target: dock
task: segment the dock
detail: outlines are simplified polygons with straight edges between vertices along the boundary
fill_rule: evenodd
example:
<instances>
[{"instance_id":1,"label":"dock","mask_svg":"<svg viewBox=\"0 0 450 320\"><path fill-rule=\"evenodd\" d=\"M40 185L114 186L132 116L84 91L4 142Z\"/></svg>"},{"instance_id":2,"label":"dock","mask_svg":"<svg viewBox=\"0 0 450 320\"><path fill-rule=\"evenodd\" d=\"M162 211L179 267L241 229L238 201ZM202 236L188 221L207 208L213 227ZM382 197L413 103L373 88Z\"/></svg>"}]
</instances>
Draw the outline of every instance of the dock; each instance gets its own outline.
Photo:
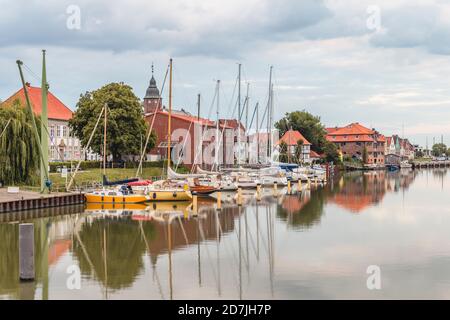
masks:
<instances>
[{"instance_id":1,"label":"dock","mask_svg":"<svg viewBox=\"0 0 450 320\"><path fill-rule=\"evenodd\" d=\"M414 161L412 162L413 168L439 168L450 167L450 161Z\"/></svg>"},{"instance_id":2,"label":"dock","mask_svg":"<svg viewBox=\"0 0 450 320\"><path fill-rule=\"evenodd\" d=\"M46 194L42 194L38 192L22 190L19 189L18 192L8 192L8 188L0 188L0 213L4 213L16 211L40 209L47 208L56 207L79 204L83 204L85 200L84 194L80 193L74 193L62 192Z\"/></svg>"}]
</instances>

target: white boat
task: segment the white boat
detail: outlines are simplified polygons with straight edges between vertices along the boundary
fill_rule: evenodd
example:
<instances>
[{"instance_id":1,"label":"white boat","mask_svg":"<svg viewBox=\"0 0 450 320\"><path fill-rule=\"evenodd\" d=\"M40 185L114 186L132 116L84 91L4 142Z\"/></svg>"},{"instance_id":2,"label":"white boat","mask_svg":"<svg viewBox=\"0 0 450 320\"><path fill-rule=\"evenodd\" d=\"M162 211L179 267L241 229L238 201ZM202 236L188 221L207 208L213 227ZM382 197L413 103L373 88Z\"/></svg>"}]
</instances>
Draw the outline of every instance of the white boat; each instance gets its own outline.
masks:
<instances>
[{"instance_id":1,"label":"white boat","mask_svg":"<svg viewBox=\"0 0 450 320\"><path fill-rule=\"evenodd\" d=\"M412 164L411 164L407 161L402 161L400 164L400 168L406 169L407 168L412 168Z\"/></svg>"}]
</instances>

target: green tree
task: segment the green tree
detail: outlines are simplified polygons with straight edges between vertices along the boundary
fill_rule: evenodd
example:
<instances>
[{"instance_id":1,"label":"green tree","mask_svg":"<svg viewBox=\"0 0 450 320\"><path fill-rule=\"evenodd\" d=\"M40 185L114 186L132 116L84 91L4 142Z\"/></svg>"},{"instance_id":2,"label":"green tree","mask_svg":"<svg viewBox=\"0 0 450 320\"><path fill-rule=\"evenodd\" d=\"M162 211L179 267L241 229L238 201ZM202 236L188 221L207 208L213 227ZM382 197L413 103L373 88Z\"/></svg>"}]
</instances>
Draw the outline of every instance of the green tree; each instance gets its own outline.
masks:
<instances>
[{"instance_id":1,"label":"green tree","mask_svg":"<svg viewBox=\"0 0 450 320\"><path fill-rule=\"evenodd\" d=\"M432 154L437 157L442 156L442 155L447 153L447 146L443 143L437 143L432 146Z\"/></svg>"},{"instance_id":2,"label":"green tree","mask_svg":"<svg viewBox=\"0 0 450 320\"><path fill-rule=\"evenodd\" d=\"M81 95L77 105L77 109L73 117L68 123L75 136L79 138L83 147L86 147L88 141L102 108L106 104L108 105L107 124L107 155L112 154L114 161L120 159L122 155L140 155L141 141L140 137L143 136L144 142L148 129L148 125L143 118L142 109L139 99L133 92L131 87L122 83L110 83L96 90ZM95 133L92 141L90 147L96 153L103 154L103 126L99 125ZM147 147L147 152L155 146L156 140L156 136L153 131Z\"/></svg>"},{"instance_id":3,"label":"green tree","mask_svg":"<svg viewBox=\"0 0 450 320\"><path fill-rule=\"evenodd\" d=\"M288 146L285 141L281 141L279 146L280 150L279 161L282 162L287 162L288 160L288 156L287 154L288 150Z\"/></svg>"},{"instance_id":4,"label":"green tree","mask_svg":"<svg viewBox=\"0 0 450 320\"><path fill-rule=\"evenodd\" d=\"M286 113L285 117L275 123L275 127L279 130L281 136L290 128L298 131L312 144L311 149L318 153L324 153L327 161L339 162L339 157L337 149L334 144L327 141L326 138L326 131L318 116L315 116L304 110L300 111L295 111L290 113Z\"/></svg>"},{"instance_id":5,"label":"green tree","mask_svg":"<svg viewBox=\"0 0 450 320\"><path fill-rule=\"evenodd\" d=\"M367 148L365 145L363 149L362 160L364 164L368 163L368 153Z\"/></svg>"},{"instance_id":6,"label":"green tree","mask_svg":"<svg viewBox=\"0 0 450 320\"><path fill-rule=\"evenodd\" d=\"M303 155L302 157L304 141L302 140L298 140L295 147L294 155L296 160L299 165L302 161Z\"/></svg>"},{"instance_id":7,"label":"green tree","mask_svg":"<svg viewBox=\"0 0 450 320\"><path fill-rule=\"evenodd\" d=\"M280 131L280 136L284 135L285 132L291 128L294 130L298 130L312 145L312 149L319 153L323 153L326 142L326 132L324 127L320 121L320 117L315 116L304 110L302 111L297 111L289 113L286 113L285 117L275 123L275 127Z\"/></svg>"},{"instance_id":8,"label":"green tree","mask_svg":"<svg viewBox=\"0 0 450 320\"><path fill-rule=\"evenodd\" d=\"M0 105L0 134L3 134L0 138L0 181L3 185L18 184L32 184L37 183L39 176L38 177L40 159L38 142L35 138L32 122L32 114L17 100L10 105L6 106ZM39 131L40 129L40 118L36 116L36 123Z\"/></svg>"},{"instance_id":9,"label":"green tree","mask_svg":"<svg viewBox=\"0 0 450 320\"><path fill-rule=\"evenodd\" d=\"M326 141L323 148L325 156L326 161L328 162L332 162L336 164L340 163L341 161L340 157L339 156L339 151L337 147L334 143L327 141Z\"/></svg>"}]
</instances>

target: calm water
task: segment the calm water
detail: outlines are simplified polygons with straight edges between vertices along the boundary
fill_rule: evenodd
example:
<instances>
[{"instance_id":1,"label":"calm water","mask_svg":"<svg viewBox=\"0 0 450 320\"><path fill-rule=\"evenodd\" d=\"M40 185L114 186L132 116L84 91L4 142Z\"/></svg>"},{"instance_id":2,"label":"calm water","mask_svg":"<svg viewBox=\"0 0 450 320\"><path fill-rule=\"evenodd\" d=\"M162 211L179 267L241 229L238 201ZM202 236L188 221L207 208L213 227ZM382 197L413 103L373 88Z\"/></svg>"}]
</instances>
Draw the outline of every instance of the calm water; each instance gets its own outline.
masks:
<instances>
[{"instance_id":1,"label":"calm water","mask_svg":"<svg viewBox=\"0 0 450 320\"><path fill-rule=\"evenodd\" d=\"M0 215L0 298L13 299L261 299L445 298L450 299L450 171L438 169L395 173L352 173L336 179L326 187L289 195L280 190L275 197L272 189L266 190L260 202L247 195L241 208L225 197L222 210L217 213L214 200L199 202L199 217L192 216L190 203L167 204L145 207L133 207L126 210L76 207L70 207L17 214ZM35 223L36 282L20 284L18 280L18 221ZM368 290L366 285L368 265L378 265L381 270L381 290ZM68 269L74 265L81 271L81 289L71 290L67 287Z\"/></svg>"}]
</instances>

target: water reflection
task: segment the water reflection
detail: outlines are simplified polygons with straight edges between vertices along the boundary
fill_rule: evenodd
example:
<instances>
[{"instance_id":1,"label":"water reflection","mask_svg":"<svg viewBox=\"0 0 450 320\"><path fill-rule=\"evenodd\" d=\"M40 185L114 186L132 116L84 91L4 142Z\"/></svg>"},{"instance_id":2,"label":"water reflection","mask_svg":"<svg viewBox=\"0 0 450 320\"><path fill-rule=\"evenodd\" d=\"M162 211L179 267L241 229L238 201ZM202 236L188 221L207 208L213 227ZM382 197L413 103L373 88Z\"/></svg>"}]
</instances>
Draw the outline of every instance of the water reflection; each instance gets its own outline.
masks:
<instances>
[{"instance_id":1,"label":"water reflection","mask_svg":"<svg viewBox=\"0 0 450 320\"><path fill-rule=\"evenodd\" d=\"M404 202L404 194L420 180L417 187L442 188L448 178L446 169L428 171L372 172L353 172L336 177L326 186L313 186L298 193L294 186L289 194L286 189L275 190L270 188L264 189L259 202L252 191L244 193L243 206L237 206L236 194L224 194L222 208L218 211L215 199L200 199L196 213L191 203L157 203L149 205L119 206L90 205L85 208L70 207L34 212L9 214L1 217L0 228L0 297L15 299L82 298L108 299L115 298L171 299L184 298L287 298L284 294L296 281L303 281L311 272L292 274L287 271L306 251L292 251L303 234L321 230L324 221L338 223L342 218L334 213L344 211L347 217L366 215L372 209L390 205L385 199L390 194ZM36 282L21 284L18 280L18 221L35 223ZM75 263L81 269L83 289L78 292L66 288L66 268ZM317 258L323 249L320 244L310 243L317 251ZM317 279L307 290L322 285ZM292 298L303 296L297 287ZM292 283L285 282L283 277L292 277ZM338 287L333 297L340 298ZM337 231L343 225L336 224Z\"/></svg>"}]
</instances>

